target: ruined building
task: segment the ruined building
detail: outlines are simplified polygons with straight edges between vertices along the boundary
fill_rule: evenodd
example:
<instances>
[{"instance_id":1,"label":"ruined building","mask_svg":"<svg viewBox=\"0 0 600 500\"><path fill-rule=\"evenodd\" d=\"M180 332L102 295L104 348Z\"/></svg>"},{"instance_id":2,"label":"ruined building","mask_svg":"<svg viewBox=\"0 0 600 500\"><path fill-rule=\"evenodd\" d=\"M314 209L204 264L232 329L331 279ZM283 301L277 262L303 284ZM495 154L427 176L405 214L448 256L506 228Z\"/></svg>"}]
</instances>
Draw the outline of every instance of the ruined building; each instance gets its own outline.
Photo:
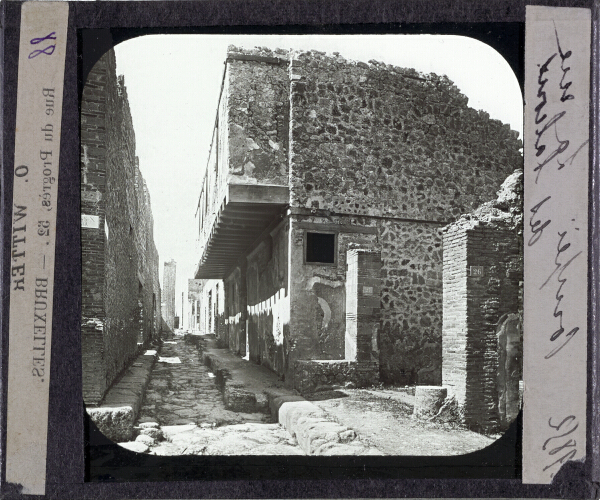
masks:
<instances>
[{"instance_id":1,"label":"ruined building","mask_svg":"<svg viewBox=\"0 0 600 500\"><path fill-rule=\"evenodd\" d=\"M202 294L201 294L204 282L203 280L188 279L188 324L190 329L194 332L200 332L200 317L201 305L200 305Z\"/></svg>"},{"instance_id":2,"label":"ruined building","mask_svg":"<svg viewBox=\"0 0 600 500\"><path fill-rule=\"evenodd\" d=\"M159 260L153 237L153 221L149 193L140 171L135 151L135 138L123 76L117 79L114 50L109 50L96 64L89 75L83 91L81 106L81 202L82 286L82 333L83 393L86 404L91 405L98 403L109 386L148 341L159 334L161 325L160 305L161 299L158 270Z\"/></svg>"},{"instance_id":3,"label":"ruined building","mask_svg":"<svg viewBox=\"0 0 600 500\"><path fill-rule=\"evenodd\" d=\"M442 384L442 229L485 202L494 199L503 181L522 164L518 134L486 113L467 107L467 99L445 76L429 75L376 62L354 62L317 52L229 49L208 164L197 208L199 236L198 266L194 278L222 280L223 301L209 310L218 337L234 351L277 372L289 385L309 391L314 385L353 380L359 383L377 380L406 384Z\"/></svg>"},{"instance_id":4,"label":"ruined building","mask_svg":"<svg viewBox=\"0 0 600 500\"><path fill-rule=\"evenodd\" d=\"M224 303L223 286L220 280L213 280L191 279L188 282L188 300L190 315L189 325L192 330L206 334L214 334L218 336L223 331L224 323L223 315L217 312L222 309Z\"/></svg>"},{"instance_id":5,"label":"ruined building","mask_svg":"<svg viewBox=\"0 0 600 500\"><path fill-rule=\"evenodd\" d=\"M162 293L163 301L161 305L162 313L166 331L172 333L175 328L175 303L176 265L176 261L172 259L172 261L164 262L163 275L163 284Z\"/></svg>"},{"instance_id":6,"label":"ruined building","mask_svg":"<svg viewBox=\"0 0 600 500\"><path fill-rule=\"evenodd\" d=\"M464 423L477 430L490 431L507 428L517 415L520 408L519 382L522 378L522 323L523 305L522 294L523 272L522 240L523 204L523 171L517 171L506 179L494 200L484 204L446 227L443 236L443 290L442 383L460 406Z\"/></svg>"}]
</instances>

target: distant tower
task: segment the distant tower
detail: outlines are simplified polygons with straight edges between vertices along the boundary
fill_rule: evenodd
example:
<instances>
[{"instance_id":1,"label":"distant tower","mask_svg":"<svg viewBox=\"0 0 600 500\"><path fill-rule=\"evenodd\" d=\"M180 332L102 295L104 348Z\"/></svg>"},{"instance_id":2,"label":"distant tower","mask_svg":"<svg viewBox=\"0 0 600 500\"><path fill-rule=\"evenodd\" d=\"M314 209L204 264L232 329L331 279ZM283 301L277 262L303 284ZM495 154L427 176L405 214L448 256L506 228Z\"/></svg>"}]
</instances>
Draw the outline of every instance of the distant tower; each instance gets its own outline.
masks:
<instances>
[{"instance_id":1,"label":"distant tower","mask_svg":"<svg viewBox=\"0 0 600 500\"><path fill-rule=\"evenodd\" d=\"M162 297L163 297L162 310L163 319L171 331L173 331L175 327L175 293L176 271L176 261L172 259L170 262L164 262L163 284Z\"/></svg>"}]
</instances>

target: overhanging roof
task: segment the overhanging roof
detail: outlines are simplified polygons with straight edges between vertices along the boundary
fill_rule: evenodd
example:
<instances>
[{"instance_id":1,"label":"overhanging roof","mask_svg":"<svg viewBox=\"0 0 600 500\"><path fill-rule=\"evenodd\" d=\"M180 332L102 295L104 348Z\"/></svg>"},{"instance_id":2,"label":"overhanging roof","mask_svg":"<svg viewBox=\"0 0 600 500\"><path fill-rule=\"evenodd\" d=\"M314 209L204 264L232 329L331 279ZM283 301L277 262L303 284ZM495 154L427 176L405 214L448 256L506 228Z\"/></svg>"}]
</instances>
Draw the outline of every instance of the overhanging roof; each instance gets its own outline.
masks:
<instances>
[{"instance_id":1,"label":"overhanging roof","mask_svg":"<svg viewBox=\"0 0 600 500\"><path fill-rule=\"evenodd\" d=\"M229 184L228 193L220 208L205 244L195 275L195 279L221 279L226 277L226 273L234 267L240 258L245 255L251 246L272 223L280 218L282 211L289 203L289 188L285 186L263 185L249 185Z\"/></svg>"}]
</instances>

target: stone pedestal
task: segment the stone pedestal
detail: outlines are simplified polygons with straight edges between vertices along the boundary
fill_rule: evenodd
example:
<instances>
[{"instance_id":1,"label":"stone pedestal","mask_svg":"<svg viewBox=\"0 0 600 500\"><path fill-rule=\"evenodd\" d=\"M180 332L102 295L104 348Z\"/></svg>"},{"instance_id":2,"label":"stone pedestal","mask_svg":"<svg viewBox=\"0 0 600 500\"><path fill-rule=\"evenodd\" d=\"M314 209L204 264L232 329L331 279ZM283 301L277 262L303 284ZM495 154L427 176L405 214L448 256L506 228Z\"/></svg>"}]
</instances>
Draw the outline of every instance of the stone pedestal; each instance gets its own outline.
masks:
<instances>
[{"instance_id":1,"label":"stone pedestal","mask_svg":"<svg viewBox=\"0 0 600 500\"><path fill-rule=\"evenodd\" d=\"M416 386L415 391L415 403L413 412L413 416L417 418L428 418L436 415L442 406L447 395L447 388L438 386Z\"/></svg>"}]
</instances>

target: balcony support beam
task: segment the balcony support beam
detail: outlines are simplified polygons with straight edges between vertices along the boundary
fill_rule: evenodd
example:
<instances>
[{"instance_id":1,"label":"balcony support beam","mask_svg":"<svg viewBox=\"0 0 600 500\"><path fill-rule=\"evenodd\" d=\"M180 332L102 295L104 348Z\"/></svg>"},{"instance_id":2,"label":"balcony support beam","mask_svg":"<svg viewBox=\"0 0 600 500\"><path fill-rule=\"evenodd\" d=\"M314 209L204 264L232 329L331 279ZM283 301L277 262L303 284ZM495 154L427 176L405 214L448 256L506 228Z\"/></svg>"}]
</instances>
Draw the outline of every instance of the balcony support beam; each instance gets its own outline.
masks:
<instances>
[{"instance_id":1,"label":"balcony support beam","mask_svg":"<svg viewBox=\"0 0 600 500\"><path fill-rule=\"evenodd\" d=\"M239 184L230 184L227 188L227 194L217 213L212 226L205 231L205 240L195 275L196 279L222 279L237 263L253 245L274 223L278 223L281 219L282 214L289 204L289 190L287 186L253 184L249 185Z\"/></svg>"}]
</instances>

